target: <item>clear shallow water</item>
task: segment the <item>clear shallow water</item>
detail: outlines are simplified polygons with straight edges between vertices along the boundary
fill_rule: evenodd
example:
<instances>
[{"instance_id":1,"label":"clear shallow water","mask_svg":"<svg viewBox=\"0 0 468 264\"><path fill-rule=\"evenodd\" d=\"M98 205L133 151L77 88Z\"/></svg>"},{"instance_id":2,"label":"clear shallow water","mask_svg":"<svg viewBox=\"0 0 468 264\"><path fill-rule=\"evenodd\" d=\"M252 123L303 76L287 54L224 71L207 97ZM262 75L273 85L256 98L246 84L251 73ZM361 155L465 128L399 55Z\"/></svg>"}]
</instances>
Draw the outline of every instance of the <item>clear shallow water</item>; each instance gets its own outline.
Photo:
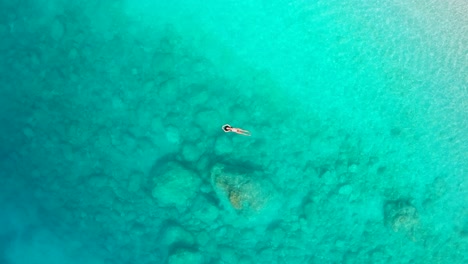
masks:
<instances>
[{"instance_id":1,"label":"clear shallow water","mask_svg":"<svg viewBox=\"0 0 468 264\"><path fill-rule=\"evenodd\" d=\"M468 223L466 185L468 127L467 122L467 68L468 51L466 2L426 3L422 1L373 3L326 1L311 2L287 1L200 3L177 1L171 4L143 1L75 5L57 1L30 1L4 4L0 22L1 87L1 199L0 260L5 263L397 263L466 263ZM252 138L222 133L220 126L226 123L251 130Z\"/></svg>"}]
</instances>

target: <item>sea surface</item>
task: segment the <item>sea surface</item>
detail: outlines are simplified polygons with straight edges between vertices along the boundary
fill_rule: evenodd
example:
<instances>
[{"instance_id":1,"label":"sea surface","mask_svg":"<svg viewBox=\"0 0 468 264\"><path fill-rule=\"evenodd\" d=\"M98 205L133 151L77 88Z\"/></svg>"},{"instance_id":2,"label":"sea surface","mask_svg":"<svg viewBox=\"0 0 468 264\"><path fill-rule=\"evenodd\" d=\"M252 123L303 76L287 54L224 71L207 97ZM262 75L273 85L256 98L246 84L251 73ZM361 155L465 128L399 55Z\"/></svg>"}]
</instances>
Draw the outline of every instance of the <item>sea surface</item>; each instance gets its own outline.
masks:
<instances>
[{"instance_id":1,"label":"sea surface","mask_svg":"<svg viewBox=\"0 0 468 264\"><path fill-rule=\"evenodd\" d=\"M464 0L393 0L383 1L289 0L157 1L153 0L77 1L55 0L13 0L0 2L0 264L93 264L224 263L231 264L360 263L468 264L468 2ZM222 132L224 123L251 132L251 136Z\"/></svg>"}]
</instances>

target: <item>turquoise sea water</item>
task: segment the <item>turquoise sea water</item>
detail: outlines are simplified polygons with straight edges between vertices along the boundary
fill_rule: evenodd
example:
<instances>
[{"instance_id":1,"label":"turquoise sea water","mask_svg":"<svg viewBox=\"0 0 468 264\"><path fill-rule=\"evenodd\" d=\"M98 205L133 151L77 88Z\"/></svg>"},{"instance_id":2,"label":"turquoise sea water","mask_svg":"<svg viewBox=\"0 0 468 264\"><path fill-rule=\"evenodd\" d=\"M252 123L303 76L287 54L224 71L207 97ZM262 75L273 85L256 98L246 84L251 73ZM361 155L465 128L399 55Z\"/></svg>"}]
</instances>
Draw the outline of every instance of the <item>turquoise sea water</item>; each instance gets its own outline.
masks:
<instances>
[{"instance_id":1,"label":"turquoise sea water","mask_svg":"<svg viewBox=\"0 0 468 264\"><path fill-rule=\"evenodd\" d=\"M61 0L1 1L0 7L0 264L208 263L468 263L468 3L462 0L440 1L334 1L273 0L269 1L168 1L132 0L76 2ZM226 123L251 131L250 137L223 132L220 127Z\"/></svg>"}]
</instances>

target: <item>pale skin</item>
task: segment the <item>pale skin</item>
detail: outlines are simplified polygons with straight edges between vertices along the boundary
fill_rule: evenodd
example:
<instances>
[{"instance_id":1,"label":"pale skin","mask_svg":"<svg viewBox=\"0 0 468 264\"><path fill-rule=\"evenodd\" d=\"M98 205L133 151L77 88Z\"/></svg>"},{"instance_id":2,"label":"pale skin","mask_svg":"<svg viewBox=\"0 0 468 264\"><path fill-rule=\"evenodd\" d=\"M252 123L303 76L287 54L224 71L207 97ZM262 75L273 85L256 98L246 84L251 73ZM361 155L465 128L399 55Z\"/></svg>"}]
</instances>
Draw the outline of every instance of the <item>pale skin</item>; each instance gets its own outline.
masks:
<instances>
[{"instance_id":1,"label":"pale skin","mask_svg":"<svg viewBox=\"0 0 468 264\"><path fill-rule=\"evenodd\" d=\"M251 136L251 133L247 130L246 130L239 128L235 128L231 126L228 124L227 124L222 127L222 128L224 132L234 132L234 133L246 136Z\"/></svg>"}]
</instances>

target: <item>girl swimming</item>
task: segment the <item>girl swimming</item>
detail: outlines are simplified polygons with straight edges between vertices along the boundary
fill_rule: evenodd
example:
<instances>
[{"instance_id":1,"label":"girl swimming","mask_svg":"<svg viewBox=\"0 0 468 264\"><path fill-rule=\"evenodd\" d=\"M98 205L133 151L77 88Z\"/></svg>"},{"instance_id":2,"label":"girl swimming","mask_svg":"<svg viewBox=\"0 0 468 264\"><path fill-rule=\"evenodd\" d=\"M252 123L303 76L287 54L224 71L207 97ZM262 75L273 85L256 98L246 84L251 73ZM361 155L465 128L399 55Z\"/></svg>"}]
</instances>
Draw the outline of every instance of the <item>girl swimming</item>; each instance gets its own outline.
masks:
<instances>
[{"instance_id":1,"label":"girl swimming","mask_svg":"<svg viewBox=\"0 0 468 264\"><path fill-rule=\"evenodd\" d=\"M251 136L251 133L249 131L238 128L235 128L229 125L230 124L226 124L222 126L223 131L226 132L234 132L234 133L246 136Z\"/></svg>"}]
</instances>

